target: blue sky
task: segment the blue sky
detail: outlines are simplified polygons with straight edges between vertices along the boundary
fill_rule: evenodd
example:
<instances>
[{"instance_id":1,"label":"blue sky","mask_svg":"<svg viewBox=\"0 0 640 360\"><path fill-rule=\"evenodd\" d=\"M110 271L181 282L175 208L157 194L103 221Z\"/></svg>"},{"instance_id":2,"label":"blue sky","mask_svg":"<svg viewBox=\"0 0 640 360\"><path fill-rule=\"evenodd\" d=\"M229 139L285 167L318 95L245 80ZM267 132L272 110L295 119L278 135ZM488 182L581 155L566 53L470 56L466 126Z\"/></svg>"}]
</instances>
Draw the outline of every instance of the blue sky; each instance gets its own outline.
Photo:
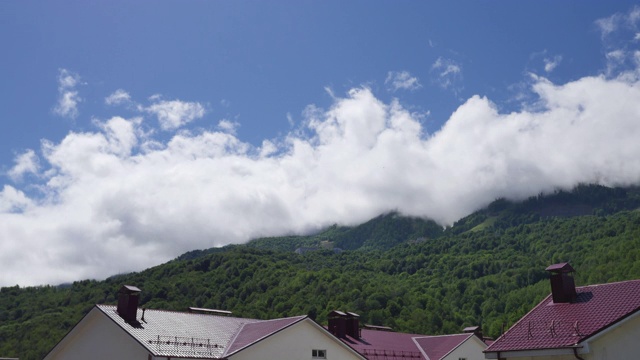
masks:
<instances>
[{"instance_id":1,"label":"blue sky","mask_svg":"<svg viewBox=\"0 0 640 360\"><path fill-rule=\"evenodd\" d=\"M334 223L355 224L390 210L435 219L445 226L500 197L519 199L586 181L608 185L628 185L640 182L638 158L639 116L640 8L631 1L458 1L436 2L412 1L126 1L84 2L0 1L1 76L0 191L0 262L21 270L0 274L0 285L53 283L105 276L155 265L189 250L242 242L257 236L308 233Z\"/></svg>"}]
</instances>

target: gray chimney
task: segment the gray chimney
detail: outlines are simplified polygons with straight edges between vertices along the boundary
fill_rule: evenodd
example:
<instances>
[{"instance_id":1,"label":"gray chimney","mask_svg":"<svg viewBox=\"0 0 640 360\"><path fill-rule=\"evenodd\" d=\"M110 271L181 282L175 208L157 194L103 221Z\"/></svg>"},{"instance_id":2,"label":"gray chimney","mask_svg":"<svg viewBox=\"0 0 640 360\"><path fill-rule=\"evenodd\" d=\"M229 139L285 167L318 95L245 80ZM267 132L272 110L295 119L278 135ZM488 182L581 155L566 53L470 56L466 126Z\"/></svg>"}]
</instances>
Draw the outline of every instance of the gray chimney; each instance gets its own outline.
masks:
<instances>
[{"instance_id":1,"label":"gray chimney","mask_svg":"<svg viewBox=\"0 0 640 360\"><path fill-rule=\"evenodd\" d=\"M550 279L553 302L556 303L568 303L576 301L577 295L574 279L572 274L576 271L566 262L549 266L545 270L550 272Z\"/></svg>"},{"instance_id":2,"label":"gray chimney","mask_svg":"<svg viewBox=\"0 0 640 360\"><path fill-rule=\"evenodd\" d=\"M141 290L134 286L124 285L119 291L118 299L117 312L126 322L131 324L136 322L136 318L137 310L139 302L139 297Z\"/></svg>"}]
</instances>

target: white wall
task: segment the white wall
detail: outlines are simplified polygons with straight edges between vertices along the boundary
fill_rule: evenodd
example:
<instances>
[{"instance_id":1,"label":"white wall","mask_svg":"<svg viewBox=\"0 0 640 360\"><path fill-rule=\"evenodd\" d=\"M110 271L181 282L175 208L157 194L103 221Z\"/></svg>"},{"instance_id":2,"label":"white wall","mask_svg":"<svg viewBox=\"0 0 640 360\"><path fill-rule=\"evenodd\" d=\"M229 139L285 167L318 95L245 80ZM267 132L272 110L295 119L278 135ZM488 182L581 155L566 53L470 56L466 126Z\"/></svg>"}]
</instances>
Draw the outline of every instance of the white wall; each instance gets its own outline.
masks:
<instances>
[{"instance_id":1,"label":"white wall","mask_svg":"<svg viewBox=\"0 0 640 360\"><path fill-rule=\"evenodd\" d=\"M640 357L640 315L636 315L631 319L600 337L595 339L590 345L590 354L583 356L586 360L604 360L627 359L636 359Z\"/></svg>"},{"instance_id":2,"label":"white wall","mask_svg":"<svg viewBox=\"0 0 640 360\"><path fill-rule=\"evenodd\" d=\"M96 360L112 360L116 359L139 360L148 360L148 352L137 342L97 308L93 308L71 332L54 349L44 360L85 360L89 359Z\"/></svg>"},{"instance_id":3,"label":"white wall","mask_svg":"<svg viewBox=\"0 0 640 360\"><path fill-rule=\"evenodd\" d=\"M453 351L443 358L443 360L457 360L463 358L467 360L485 360L483 350L487 347L485 343L480 340L477 336L472 336Z\"/></svg>"},{"instance_id":4,"label":"white wall","mask_svg":"<svg viewBox=\"0 0 640 360\"><path fill-rule=\"evenodd\" d=\"M312 359L312 350L317 349L326 350L327 360L358 359L363 359L352 352L345 348L343 344L339 340L328 335L314 323L309 319L305 319L241 351L235 355L228 358L231 360L253 360L258 359L289 360Z\"/></svg>"}]
</instances>

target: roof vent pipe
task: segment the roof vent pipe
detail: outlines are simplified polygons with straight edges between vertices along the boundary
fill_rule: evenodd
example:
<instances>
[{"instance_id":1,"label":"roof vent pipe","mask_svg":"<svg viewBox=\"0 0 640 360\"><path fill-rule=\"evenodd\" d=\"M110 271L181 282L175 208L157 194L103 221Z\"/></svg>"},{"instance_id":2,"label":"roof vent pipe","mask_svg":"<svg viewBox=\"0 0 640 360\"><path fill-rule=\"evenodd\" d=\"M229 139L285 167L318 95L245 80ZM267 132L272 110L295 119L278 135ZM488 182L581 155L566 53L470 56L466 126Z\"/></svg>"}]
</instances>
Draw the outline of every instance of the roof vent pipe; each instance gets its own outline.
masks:
<instances>
[{"instance_id":1,"label":"roof vent pipe","mask_svg":"<svg viewBox=\"0 0 640 360\"><path fill-rule=\"evenodd\" d=\"M139 302L139 297L141 290L137 287L128 285L124 285L119 290L117 310L118 314L128 323L135 323L136 321L137 310Z\"/></svg>"},{"instance_id":2,"label":"roof vent pipe","mask_svg":"<svg viewBox=\"0 0 640 360\"><path fill-rule=\"evenodd\" d=\"M568 303L576 301L577 295L574 278L572 274L576 271L566 262L557 264L551 265L544 270L551 272L550 273L550 279L552 294L553 303Z\"/></svg>"}]
</instances>

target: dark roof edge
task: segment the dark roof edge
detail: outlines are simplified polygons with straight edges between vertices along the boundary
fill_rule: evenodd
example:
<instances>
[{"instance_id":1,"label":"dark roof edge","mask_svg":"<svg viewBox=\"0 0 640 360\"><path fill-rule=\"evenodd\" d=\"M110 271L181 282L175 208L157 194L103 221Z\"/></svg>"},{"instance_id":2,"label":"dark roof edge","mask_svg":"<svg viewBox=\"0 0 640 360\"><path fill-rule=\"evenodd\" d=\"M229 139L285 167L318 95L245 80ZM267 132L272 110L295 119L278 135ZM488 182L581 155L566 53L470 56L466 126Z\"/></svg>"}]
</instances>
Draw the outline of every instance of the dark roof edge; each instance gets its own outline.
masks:
<instances>
[{"instance_id":1,"label":"dark roof edge","mask_svg":"<svg viewBox=\"0 0 640 360\"><path fill-rule=\"evenodd\" d=\"M299 319L264 336L230 353L223 353L221 357L226 358L235 354L271 336L300 322L309 317L306 315L302 315ZM228 347L231 347L246 324L247 323L243 324L230 342ZM287 319L288 318L281 318L277 319L264 320L265 322L268 321Z\"/></svg>"},{"instance_id":2,"label":"dark roof edge","mask_svg":"<svg viewBox=\"0 0 640 360\"><path fill-rule=\"evenodd\" d=\"M554 347L534 348L519 349L505 350L493 351L489 351L489 353L496 353L527 352L537 351L556 350L578 349L584 348L582 347L584 346L577 344L573 344L575 345L570 345ZM488 351L482 351L486 353Z\"/></svg>"}]
</instances>

